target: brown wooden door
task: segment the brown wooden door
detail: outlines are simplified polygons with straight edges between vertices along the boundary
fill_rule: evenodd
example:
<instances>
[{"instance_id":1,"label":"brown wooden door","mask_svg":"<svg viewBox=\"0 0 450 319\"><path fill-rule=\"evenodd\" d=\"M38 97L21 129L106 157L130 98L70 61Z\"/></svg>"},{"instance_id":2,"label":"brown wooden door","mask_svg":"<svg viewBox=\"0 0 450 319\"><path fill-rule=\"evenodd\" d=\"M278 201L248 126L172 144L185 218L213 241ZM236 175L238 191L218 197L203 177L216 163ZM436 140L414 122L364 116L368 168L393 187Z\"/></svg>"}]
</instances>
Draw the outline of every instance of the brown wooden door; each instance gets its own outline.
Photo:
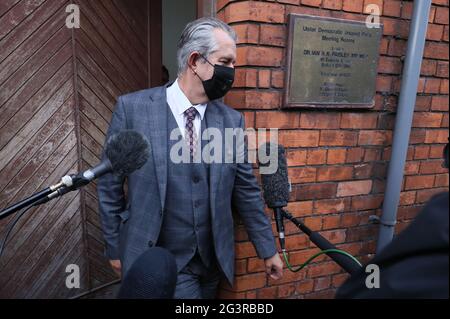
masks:
<instances>
[{"instance_id":1,"label":"brown wooden door","mask_svg":"<svg viewBox=\"0 0 450 319\"><path fill-rule=\"evenodd\" d=\"M68 29L65 24L67 0L42 1L11 0L0 2L0 209L20 200L43 188L56 183L64 174L77 172L97 164L117 97L123 94L161 84L161 0L79 0L74 2L80 6L81 29ZM74 192L40 207L31 210L16 224L0 263L0 298L69 297L115 278L103 256L103 240L97 208L96 190L94 183L78 192ZM81 289L70 290L65 286L66 268L70 264L79 265L81 273ZM13 217L0 221L0 239L4 234L6 227Z\"/></svg>"},{"instance_id":2,"label":"brown wooden door","mask_svg":"<svg viewBox=\"0 0 450 319\"><path fill-rule=\"evenodd\" d=\"M80 5L82 14L81 29L75 33L76 44L75 51L79 110L80 158L84 170L99 162L101 151L117 97L123 94L160 85L162 73L161 50L161 0L81 0ZM94 183L82 189L81 206L85 213L85 234L89 271L90 286L95 287L115 279L107 261L103 256L104 244L99 218L96 189Z\"/></svg>"}]
</instances>

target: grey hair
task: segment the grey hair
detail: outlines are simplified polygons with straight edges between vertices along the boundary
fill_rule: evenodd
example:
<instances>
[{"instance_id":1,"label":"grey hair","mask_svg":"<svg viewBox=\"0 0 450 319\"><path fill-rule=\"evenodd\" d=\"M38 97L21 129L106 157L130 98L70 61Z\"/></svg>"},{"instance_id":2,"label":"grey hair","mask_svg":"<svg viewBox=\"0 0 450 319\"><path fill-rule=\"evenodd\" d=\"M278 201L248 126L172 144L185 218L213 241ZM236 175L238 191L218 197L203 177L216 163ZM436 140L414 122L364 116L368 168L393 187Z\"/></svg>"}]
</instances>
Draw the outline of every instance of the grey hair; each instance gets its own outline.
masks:
<instances>
[{"instance_id":1,"label":"grey hair","mask_svg":"<svg viewBox=\"0 0 450 319\"><path fill-rule=\"evenodd\" d=\"M227 24L216 18L208 17L204 17L191 22L186 26L179 40L177 50L178 73L179 77L187 68L188 64L188 59L191 53L196 51L206 57L217 50L217 44L213 32L216 29L220 29L224 31L236 42L237 38L235 31Z\"/></svg>"}]
</instances>

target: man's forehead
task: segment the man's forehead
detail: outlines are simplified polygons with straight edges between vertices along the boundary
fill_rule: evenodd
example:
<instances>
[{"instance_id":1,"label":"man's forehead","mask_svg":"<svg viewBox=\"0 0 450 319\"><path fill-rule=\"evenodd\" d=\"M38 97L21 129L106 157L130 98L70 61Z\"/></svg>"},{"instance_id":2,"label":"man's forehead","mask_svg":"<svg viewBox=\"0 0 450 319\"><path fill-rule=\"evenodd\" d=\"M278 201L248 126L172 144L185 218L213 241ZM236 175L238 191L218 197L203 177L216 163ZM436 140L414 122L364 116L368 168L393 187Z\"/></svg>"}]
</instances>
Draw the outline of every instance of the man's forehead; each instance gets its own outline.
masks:
<instances>
[{"instance_id":1,"label":"man's forehead","mask_svg":"<svg viewBox=\"0 0 450 319\"><path fill-rule=\"evenodd\" d=\"M236 58L236 45L235 41L231 38L229 34L222 30L218 29L214 30L214 31L217 43L216 42L217 46L216 50L211 54L213 55L219 59L222 58L233 60Z\"/></svg>"},{"instance_id":2,"label":"man's forehead","mask_svg":"<svg viewBox=\"0 0 450 319\"><path fill-rule=\"evenodd\" d=\"M226 32L223 30L219 29L215 29L214 31L214 35L217 43L218 43L225 46L235 46L236 44L232 37Z\"/></svg>"},{"instance_id":3,"label":"man's forehead","mask_svg":"<svg viewBox=\"0 0 450 319\"><path fill-rule=\"evenodd\" d=\"M229 34L225 31L221 29L216 28L213 32L215 36L217 41L229 44L235 44L235 42Z\"/></svg>"},{"instance_id":4,"label":"man's forehead","mask_svg":"<svg viewBox=\"0 0 450 319\"><path fill-rule=\"evenodd\" d=\"M232 59L231 60L236 58L236 51L231 49L227 49L229 50L219 50L215 52L215 56L219 58L230 59Z\"/></svg>"}]
</instances>

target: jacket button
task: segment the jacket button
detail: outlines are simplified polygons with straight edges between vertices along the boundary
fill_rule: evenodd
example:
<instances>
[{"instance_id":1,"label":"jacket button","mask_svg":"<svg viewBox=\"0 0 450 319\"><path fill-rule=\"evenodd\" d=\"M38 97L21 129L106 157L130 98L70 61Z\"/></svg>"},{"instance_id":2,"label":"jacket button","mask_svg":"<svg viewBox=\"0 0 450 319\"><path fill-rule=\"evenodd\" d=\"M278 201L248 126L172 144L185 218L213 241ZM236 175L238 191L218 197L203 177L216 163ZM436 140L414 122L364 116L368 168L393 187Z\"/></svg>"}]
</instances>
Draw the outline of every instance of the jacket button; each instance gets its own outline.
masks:
<instances>
[{"instance_id":1,"label":"jacket button","mask_svg":"<svg viewBox=\"0 0 450 319\"><path fill-rule=\"evenodd\" d=\"M160 216L163 216L164 211L161 209L160 212Z\"/></svg>"},{"instance_id":2,"label":"jacket button","mask_svg":"<svg viewBox=\"0 0 450 319\"><path fill-rule=\"evenodd\" d=\"M153 241L149 241L148 244L149 247L153 247L154 244Z\"/></svg>"}]
</instances>

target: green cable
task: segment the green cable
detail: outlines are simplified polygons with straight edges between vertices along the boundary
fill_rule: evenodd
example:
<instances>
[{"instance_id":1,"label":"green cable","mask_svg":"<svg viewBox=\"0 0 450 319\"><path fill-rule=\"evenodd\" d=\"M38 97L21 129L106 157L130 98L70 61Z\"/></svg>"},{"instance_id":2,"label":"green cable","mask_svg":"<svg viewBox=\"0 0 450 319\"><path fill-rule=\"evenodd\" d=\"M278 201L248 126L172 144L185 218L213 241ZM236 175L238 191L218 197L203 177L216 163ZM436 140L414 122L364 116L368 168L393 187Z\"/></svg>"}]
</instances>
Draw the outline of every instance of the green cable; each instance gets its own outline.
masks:
<instances>
[{"instance_id":1,"label":"green cable","mask_svg":"<svg viewBox=\"0 0 450 319\"><path fill-rule=\"evenodd\" d=\"M329 250L324 250L314 255L310 258L303 264L301 265L296 269L292 268L290 264L285 250L283 250L283 256L289 270L293 272L297 272L301 270L309 264L313 260L319 256L324 254L331 253L338 253L346 256L350 258L354 261L360 266L362 267L362 265L355 257L348 253L344 251L337 249L327 249Z\"/></svg>"}]
</instances>

